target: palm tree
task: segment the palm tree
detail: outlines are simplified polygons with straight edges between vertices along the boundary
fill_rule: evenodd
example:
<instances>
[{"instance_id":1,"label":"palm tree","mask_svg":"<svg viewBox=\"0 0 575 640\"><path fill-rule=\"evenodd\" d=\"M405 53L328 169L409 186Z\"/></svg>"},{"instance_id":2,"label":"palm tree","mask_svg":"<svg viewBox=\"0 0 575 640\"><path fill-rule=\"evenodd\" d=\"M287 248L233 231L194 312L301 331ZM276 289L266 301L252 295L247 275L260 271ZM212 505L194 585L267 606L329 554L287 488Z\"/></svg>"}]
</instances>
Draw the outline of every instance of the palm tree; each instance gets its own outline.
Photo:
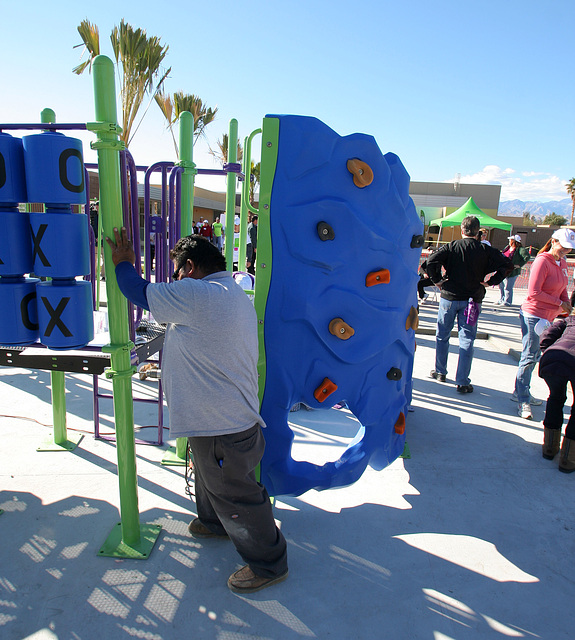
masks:
<instances>
[{"instance_id":1,"label":"palm tree","mask_svg":"<svg viewBox=\"0 0 575 640\"><path fill-rule=\"evenodd\" d=\"M212 156L220 161L224 166L228 161L228 152L229 136L227 133L223 133L221 140L216 141L217 149L213 150L210 146L209 152ZM243 155L243 149L240 143L238 141L237 146L237 157L236 162L241 162Z\"/></svg>"},{"instance_id":2,"label":"palm tree","mask_svg":"<svg viewBox=\"0 0 575 640\"><path fill-rule=\"evenodd\" d=\"M575 178L571 178L569 182L565 185L568 193L572 200L572 211L570 221L570 225L573 225L573 222L575 210Z\"/></svg>"},{"instance_id":3,"label":"palm tree","mask_svg":"<svg viewBox=\"0 0 575 640\"><path fill-rule=\"evenodd\" d=\"M147 36L145 30L135 29L122 19L119 26L113 28L110 38L120 78L122 113L122 130L121 138L128 147L150 105L148 104L139 122L134 128L137 115L143 103L146 94L151 93L153 98L170 72L171 68L162 73L161 66L169 47L163 45L157 36ZM84 51L89 53L89 59L74 68L72 72L81 75L87 67L91 71L92 60L100 53L99 34L98 27L84 19L78 27L78 31L83 41Z\"/></svg>"},{"instance_id":4,"label":"palm tree","mask_svg":"<svg viewBox=\"0 0 575 640\"><path fill-rule=\"evenodd\" d=\"M160 89L155 96L156 101L168 123L168 127L172 136L173 141L177 156L179 157L179 152L174 133L173 126L183 112L188 111L194 116L194 143L201 136L205 136L205 129L207 125L214 121L217 111L217 107L211 108L204 104L200 97L193 94L185 94L181 91L177 92L172 95L167 93Z\"/></svg>"}]
</instances>

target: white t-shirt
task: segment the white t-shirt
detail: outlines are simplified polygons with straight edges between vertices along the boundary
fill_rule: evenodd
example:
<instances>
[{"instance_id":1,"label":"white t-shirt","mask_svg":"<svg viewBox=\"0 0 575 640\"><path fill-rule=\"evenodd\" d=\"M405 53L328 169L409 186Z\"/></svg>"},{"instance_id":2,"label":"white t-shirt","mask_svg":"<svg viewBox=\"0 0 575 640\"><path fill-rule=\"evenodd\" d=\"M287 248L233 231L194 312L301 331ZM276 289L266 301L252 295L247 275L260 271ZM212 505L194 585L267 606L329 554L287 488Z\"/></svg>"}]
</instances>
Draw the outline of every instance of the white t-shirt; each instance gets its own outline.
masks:
<instances>
[{"instance_id":1,"label":"white t-shirt","mask_svg":"<svg viewBox=\"0 0 575 640\"><path fill-rule=\"evenodd\" d=\"M266 427L259 413L257 366L258 353L257 318L253 305L229 272L218 272L199 280L188 278L170 283L150 283L145 291L152 316L160 323L168 323L163 348L162 379L170 415L170 437L205 436L222 435L244 431L257 423Z\"/></svg>"}]
</instances>

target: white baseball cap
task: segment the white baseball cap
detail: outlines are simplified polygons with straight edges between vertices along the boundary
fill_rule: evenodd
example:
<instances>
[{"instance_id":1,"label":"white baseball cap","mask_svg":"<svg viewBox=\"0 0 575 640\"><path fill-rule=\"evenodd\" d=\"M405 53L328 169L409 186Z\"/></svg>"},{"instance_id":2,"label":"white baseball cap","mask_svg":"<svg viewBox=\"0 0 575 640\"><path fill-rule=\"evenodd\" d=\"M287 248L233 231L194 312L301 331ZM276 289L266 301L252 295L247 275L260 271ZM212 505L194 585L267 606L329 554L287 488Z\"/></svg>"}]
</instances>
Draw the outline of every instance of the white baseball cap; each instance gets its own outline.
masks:
<instances>
[{"instance_id":1,"label":"white baseball cap","mask_svg":"<svg viewBox=\"0 0 575 640\"><path fill-rule=\"evenodd\" d=\"M575 249L575 232L570 229L563 228L557 230L552 234L552 238L556 240L560 243L563 248L568 248Z\"/></svg>"},{"instance_id":2,"label":"white baseball cap","mask_svg":"<svg viewBox=\"0 0 575 640\"><path fill-rule=\"evenodd\" d=\"M518 234L514 235L512 235L508 237L508 240L514 239L516 242L521 242L521 236Z\"/></svg>"}]
</instances>

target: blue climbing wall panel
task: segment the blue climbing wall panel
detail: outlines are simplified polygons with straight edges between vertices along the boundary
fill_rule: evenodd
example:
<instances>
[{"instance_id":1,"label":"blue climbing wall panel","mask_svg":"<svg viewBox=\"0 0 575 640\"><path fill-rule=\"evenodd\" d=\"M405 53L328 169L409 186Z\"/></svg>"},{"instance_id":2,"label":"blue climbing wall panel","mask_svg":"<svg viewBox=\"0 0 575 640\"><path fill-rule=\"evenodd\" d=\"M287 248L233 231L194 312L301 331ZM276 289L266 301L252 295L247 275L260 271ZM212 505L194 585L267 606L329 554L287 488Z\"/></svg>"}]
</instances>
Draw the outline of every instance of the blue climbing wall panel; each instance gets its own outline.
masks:
<instances>
[{"instance_id":1,"label":"blue climbing wall panel","mask_svg":"<svg viewBox=\"0 0 575 640\"><path fill-rule=\"evenodd\" d=\"M271 495L298 495L312 488L323 489L355 483L368 465L382 470L402 453L405 441L405 419L411 398L412 369L415 348L417 268L423 240L422 223L409 196L409 176L398 157L392 153L382 154L372 136L358 134L342 137L316 118L296 116L267 116L264 121L263 146L278 148L268 210L272 262L262 267L264 238L258 240L258 275L272 266L264 322L265 378L261 409L266 425L266 450L261 466L262 480ZM344 399L363 427L338 461L320 466L290 457L294 434L288 424L289 409L301 400L315 409L328 409ZM274 125L277 139L266 135L266 122ZM265 164L262 151L262 179L270 167ZM269 227L260 219L259 235Z\"/></svg>"}]
</instances>

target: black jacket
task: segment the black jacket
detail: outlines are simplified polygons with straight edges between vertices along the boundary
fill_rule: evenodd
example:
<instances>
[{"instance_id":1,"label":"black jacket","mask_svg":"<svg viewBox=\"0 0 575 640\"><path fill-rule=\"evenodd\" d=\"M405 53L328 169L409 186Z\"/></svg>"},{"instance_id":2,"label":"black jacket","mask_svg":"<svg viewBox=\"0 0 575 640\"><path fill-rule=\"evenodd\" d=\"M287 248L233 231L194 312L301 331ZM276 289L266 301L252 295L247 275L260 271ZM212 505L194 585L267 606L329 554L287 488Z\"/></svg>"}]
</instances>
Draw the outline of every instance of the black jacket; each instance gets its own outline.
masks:
<instances>
[{"instance_id":1,"label":"black jacket","mask_svg":"<svg viewBox=\"0 0 575 640\"><path fill-rule=\"evenodd\" d=\"M475 302L481 303L485 295L485 288L481 284L489 273L494 273L485 284L492 285L497 285L503 280L513 267L511 260L506 257L498 250L473 238L464 237L460 240L455 241L445 245L427 259L427 273L435 284L441 282L441 297L448 300L467 300L472 297ZM446 276L442 277L442 266Z\"/></svg>"}]
</instances>

